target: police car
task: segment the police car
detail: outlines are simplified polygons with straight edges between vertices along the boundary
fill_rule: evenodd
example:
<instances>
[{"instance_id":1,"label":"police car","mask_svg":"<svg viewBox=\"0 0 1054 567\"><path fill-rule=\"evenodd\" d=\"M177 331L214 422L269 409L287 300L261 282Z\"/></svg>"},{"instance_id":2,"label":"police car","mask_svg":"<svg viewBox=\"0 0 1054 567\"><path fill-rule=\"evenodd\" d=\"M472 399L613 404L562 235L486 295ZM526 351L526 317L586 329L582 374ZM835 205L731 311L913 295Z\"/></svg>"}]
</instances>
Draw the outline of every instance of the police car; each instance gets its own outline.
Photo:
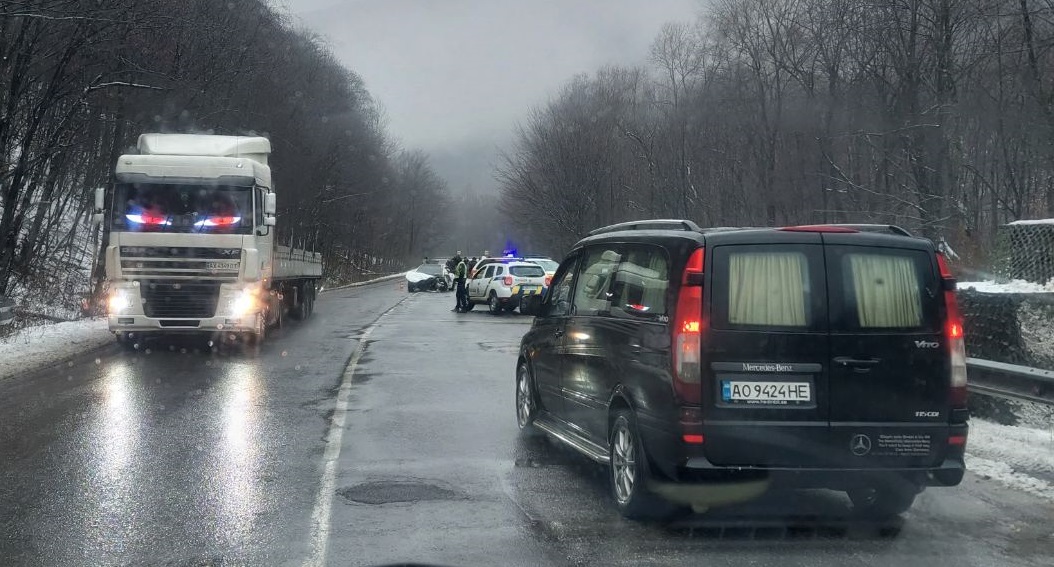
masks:
<instances>
[{"instance_id":1,"label":"police car","mask_svg":"<svg viewBox=\"0 0 1054 567\"><path fill-rule=\"evenodd\" d=\"M542 294L545 286L545 270L537 264L520 260L504 260L488 263L479 267L467 282L467 288L470 308L477 304L486 304L493 315L504 311L513 311L520 305L523 298Z\"/></svg>"}]
</instances>

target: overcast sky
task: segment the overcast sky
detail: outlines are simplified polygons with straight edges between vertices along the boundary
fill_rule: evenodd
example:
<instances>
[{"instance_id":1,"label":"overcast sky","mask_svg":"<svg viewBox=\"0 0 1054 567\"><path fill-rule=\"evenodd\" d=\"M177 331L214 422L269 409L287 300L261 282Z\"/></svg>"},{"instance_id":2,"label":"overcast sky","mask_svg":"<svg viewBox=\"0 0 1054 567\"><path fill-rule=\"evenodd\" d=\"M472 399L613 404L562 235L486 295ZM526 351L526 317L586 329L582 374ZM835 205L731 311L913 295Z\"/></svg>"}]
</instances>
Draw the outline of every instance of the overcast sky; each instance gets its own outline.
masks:
<instances>
[{"instance_id":1,"label":"overcast sky","mask_svg":"<svg viewBox=\"0 0 1054 567\"><path fill-rule=\"evenodd\" d=\"M636 64L644 62L649 45L665 21L693 21L700 0L279 0L303 25L323 35L343 64L363 77L370 92L381 103L389 119L391 134L406 147L427 150L438 173L456 190L471 183L478 191L494 189L493 172L499 148L507 147L517 122L523 120L530 107L542 105L576 73L591 73L604 64Z\"/></svg>"}]
</instances>

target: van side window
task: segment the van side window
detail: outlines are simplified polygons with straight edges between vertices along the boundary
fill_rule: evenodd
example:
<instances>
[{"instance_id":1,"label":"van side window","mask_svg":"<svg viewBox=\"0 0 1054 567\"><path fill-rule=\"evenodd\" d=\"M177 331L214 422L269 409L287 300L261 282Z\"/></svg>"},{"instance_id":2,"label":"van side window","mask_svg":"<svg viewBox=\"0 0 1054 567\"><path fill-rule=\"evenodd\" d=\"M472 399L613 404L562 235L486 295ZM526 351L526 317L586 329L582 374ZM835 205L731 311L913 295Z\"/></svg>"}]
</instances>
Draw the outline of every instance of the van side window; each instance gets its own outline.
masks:
<instances>
[{"instance_id":1,"label":"van side window","mask_svg":"<svg viewBox=\"0 0 1054 567\"><path fill-rule=\"evenodd\" d=\"M808 327L811 309L809 298L810 287L808 260L804 253L796 251L738 251L729 253L727 298L720 298L727 302L728 323L732 325L792 327Z\"/></svg>"},{"instance_id":2,"label":"van side window","mask_svg":"<svg viewBox=\"0 0 1054 567\"><path fill-rule=\"evenodd\" d=\"M588 249L580 266L579 282L575 290L574 299L574 309L576 315L593 315L610 312L611 296L610 291L614 274L622 256L615 250L604 247Z\"/></svg>"},{"instance_id":3,"label":"van side window","mask_svg":"<svg viewBox=\"0 0 1054 567\"><path fill-rule=\"evenodd\" d=\"M556 274L546 298L545 315L551 317L563 317L569 315L571 310L572 291L576 273L577 258L565 263Z\"/></svg>"},{"instance_id":4,"label":"van side window","mask_svg":"<svg viewBox=\"0 0 1054 567\"><path fill-rule=\"evenodd\" d=\"M501 276L504 272L504 266L498 266L497 265L496 270L494 274L496 276Z\"/></svg>"},{"instance_id":5,"label":"van side window","mask_svg":"<svg viewBox=\"0 0 1054 567\"><path fill-rule=\"evenodd\" d=\"M632 246L628 248L615 274L611 292L611 313L617 316L650 317L667 314L668 264L664 252L658 247Z\"/></svg>"}]
</instances>

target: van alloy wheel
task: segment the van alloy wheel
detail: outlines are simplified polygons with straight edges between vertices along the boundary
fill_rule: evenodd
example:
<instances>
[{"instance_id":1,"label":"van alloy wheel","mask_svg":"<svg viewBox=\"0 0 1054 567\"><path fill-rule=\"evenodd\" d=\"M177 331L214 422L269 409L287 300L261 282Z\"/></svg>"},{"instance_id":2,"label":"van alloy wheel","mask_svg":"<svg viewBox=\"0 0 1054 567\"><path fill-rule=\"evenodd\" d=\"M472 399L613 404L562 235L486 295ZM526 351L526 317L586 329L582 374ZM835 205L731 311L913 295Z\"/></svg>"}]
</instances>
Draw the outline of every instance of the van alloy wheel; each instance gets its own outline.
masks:
<instances>
[{"instance_id":1,"label":"van alloy wheel","mask_svg":"<svg viewBox=\"0 0 1054 567\"><path fill-rule=\"evenodd\" d=\"M622 422L615 427L613 431L611 462L615 495L618 502L624 505L632 498L637 481L636 468L636 458L635 439L626 422Z\"/></svg>"},{"instance_id":2,"label":"van alloy wheel","mask_svg":"<svg viewBox=\"0 0 1054 567\"><path fill-rule=\"evenodd\" d=\"M533 424L536 412L536 408L531 383L531 378L528 366L524 363L519 366L517 374L517 390L516 394L517 414L517 418L520 429L527 429Z\"/></svg>"},{"instance_id":3,"label":"van alloy wheel","mask_svg":"<svg viewBox=\"0 0 1054 567\"><path fill-rule=\"evenodd\" d=\"M665 520L679 513L682 508L653 493L648 486L649 469L646 450L639 435L635 417L629 409L623 409L614 414L608 440L609 468L612 493L621 514L626 518L644 520Z\"/></svg>"}]
</instances>

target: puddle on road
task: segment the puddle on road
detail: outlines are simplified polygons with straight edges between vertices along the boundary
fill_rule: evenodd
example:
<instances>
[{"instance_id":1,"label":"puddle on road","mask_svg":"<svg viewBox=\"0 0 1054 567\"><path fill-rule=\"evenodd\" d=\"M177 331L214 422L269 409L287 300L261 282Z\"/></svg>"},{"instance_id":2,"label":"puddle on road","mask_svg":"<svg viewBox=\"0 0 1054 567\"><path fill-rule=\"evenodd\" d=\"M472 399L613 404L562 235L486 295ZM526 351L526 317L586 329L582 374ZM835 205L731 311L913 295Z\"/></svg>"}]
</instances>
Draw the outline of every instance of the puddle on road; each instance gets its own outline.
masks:
<instances>
[{"instance_id":1,"label":"puddle on road","mask_svg":"<svg viewBox=\"0 0 1054 567\"><path fill-rule=\"evenodd\" d=\"M478 342L477 344L481 350L489 352L495 352L505 354L517 355L519 352L519 342L497 341L499 342Z\"/></svg>"}]
</instances>

